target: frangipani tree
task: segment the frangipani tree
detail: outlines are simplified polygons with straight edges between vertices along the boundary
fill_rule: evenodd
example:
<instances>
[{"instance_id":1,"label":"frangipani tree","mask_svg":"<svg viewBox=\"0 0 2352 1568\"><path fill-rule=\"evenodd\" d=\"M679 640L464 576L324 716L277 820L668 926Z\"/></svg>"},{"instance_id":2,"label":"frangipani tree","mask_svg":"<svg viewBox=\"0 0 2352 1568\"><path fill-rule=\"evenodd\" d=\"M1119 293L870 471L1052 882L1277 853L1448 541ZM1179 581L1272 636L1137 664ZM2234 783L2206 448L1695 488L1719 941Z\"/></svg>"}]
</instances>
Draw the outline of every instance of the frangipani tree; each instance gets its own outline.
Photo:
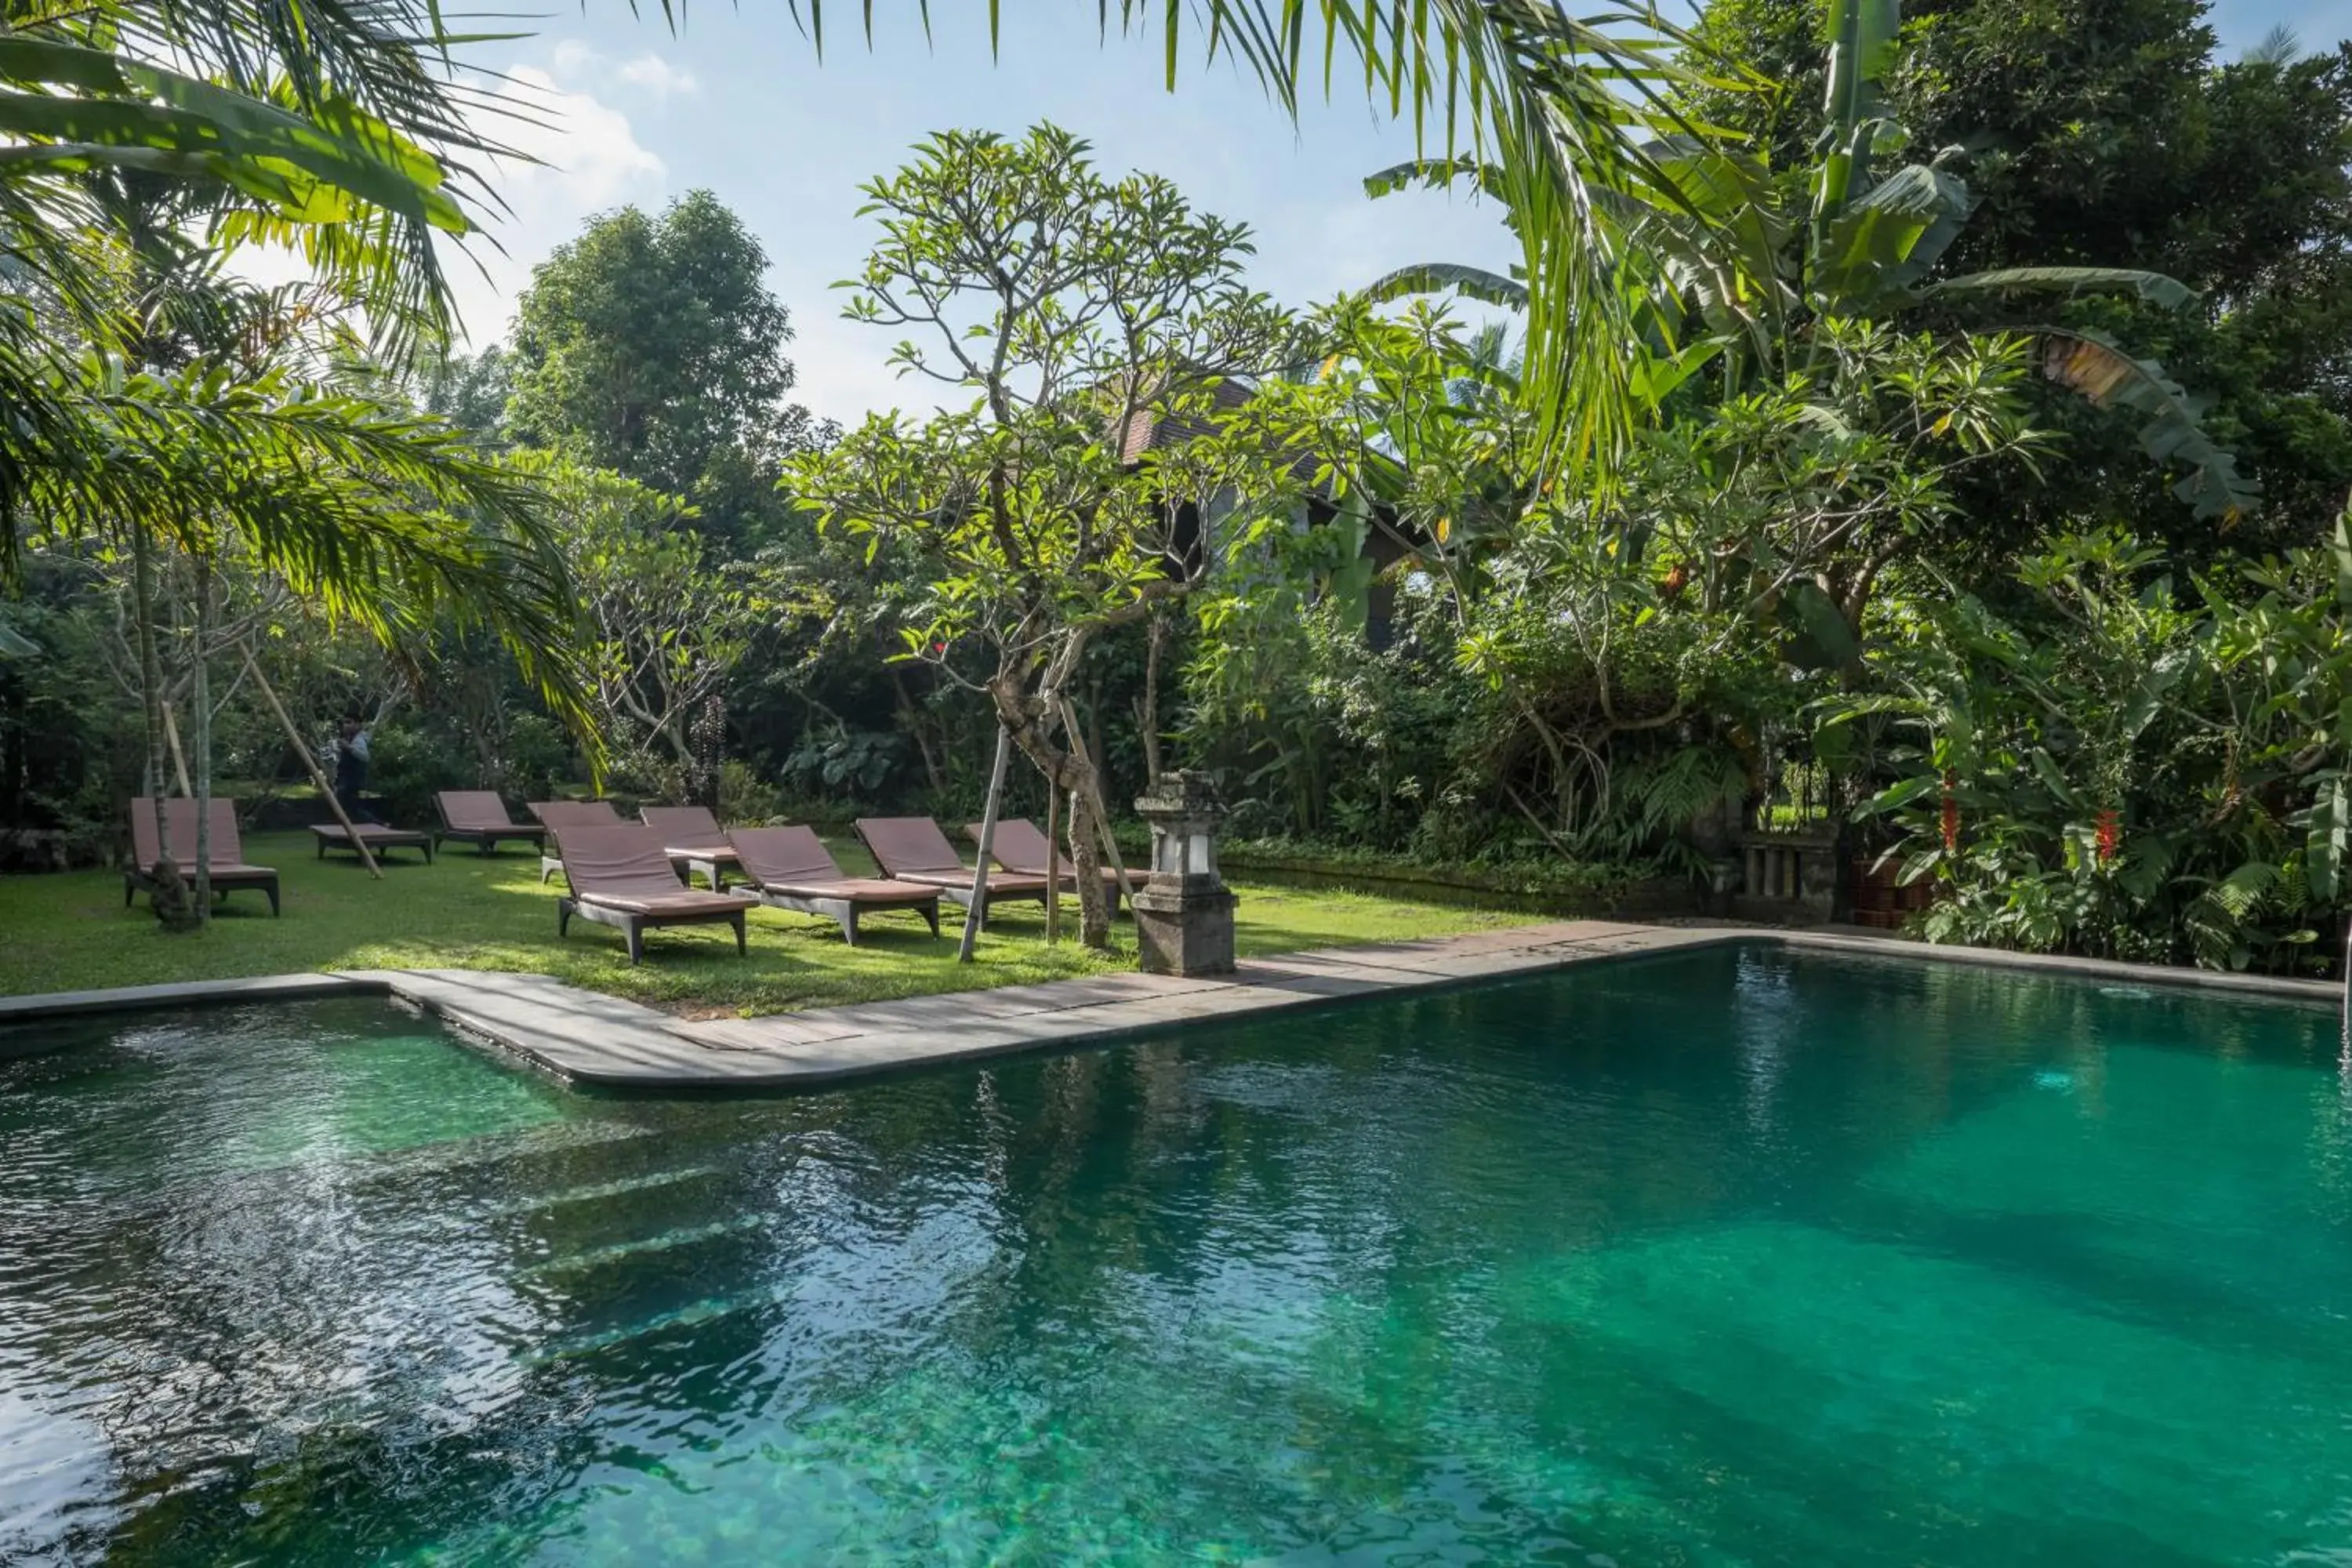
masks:
<instances>
[{"instance_id":1,"label":"frangipani tree","mask_svg":"<svg viewBox=\"0 0 2352 1568\"><path fill-rule=\"evenodd\" d=\"M884 234L855 286L851 319L909 331L891 361L920 387L965 395L968 403L925 419L875 415L828 451L797 460L785 483L833 527L929 561L931 578L905 620L906 653L983 692L1018 747L1071 802L1069 847L1079 887L1082 940L1105 946L1109 927L1098 868L1097 783L1091 761L1055 738L1074 679L1096 638L1192 591L1236 537L1286 520L1283 500L1297 482L1290 459L1247 427L1245 379L1283 365L1294 340L1289 316L1241 281L1247 230L1194 210L1167 181L1140 174L1113 182L1095 172L1086 143L1048 124L1016 141L985 132L944 132L921 144L907 168L866 188ZM967 673L974 648L984 650L978 679Z\"/></svg>"},{"instance_id":2,"label":"frangipani tree","mask_svg":"<svg viewBox=\"0 0 2352 1568\"><path fill-rule=\"evenodd\" d=\"M687 799L699 783L693 730L696 719L722 690L766 607L740 577L710 562L688 505L616 472L583 467L544 453L523 452L512 460L517 473L541 487L583 607L582 647L599 731L643 773L666 777L665 792Z\"/></svg>"}]
</instances>

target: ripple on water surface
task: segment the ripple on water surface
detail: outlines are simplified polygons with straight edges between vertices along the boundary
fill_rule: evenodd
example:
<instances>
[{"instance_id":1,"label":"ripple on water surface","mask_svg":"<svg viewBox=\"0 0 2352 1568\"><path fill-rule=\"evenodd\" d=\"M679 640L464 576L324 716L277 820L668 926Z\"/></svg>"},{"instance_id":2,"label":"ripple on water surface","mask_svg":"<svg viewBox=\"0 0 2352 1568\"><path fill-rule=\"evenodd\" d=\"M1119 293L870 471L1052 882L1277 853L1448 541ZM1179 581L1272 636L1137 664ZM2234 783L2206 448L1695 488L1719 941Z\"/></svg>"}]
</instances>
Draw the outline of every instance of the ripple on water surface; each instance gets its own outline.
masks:
<instances>
[{"instance_id":1,"label":"ripple on water surface","mask_svg":"<svg viewBox=\"0 0 2352 1568\"><path fill-rule=\"evenodd\" d=\"M121 1564L702 1562L2255 1564L2352 1558L2352 1141L2330 1016L2293 1008L1929 965L1719 950L793 1100L657 1101L571 1095L379 1005L341 1002L74 1025L0 1040L0 1559Z\"/></svg>"}]
</instances>

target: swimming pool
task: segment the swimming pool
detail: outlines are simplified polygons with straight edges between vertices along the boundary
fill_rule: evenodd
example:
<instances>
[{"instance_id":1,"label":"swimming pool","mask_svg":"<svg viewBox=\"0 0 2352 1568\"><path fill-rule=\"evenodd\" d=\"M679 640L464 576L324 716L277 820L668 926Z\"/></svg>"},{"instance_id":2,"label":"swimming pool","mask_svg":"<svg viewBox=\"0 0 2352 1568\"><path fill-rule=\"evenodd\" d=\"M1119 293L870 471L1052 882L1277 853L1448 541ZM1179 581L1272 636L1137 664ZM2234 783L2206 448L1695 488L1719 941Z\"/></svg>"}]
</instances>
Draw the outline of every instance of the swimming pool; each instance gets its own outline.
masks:
<instances>
[{"instance_id":1,"label":"swimming pool","mask_svg":"<svg viewBox=\"0 0 2352 1568\"><path fill-rule=\"evenodd\" d=\"M2273 1563L2352 1557L2352 1105L2326 1011L1984 970L1744 947L1712 949L792 1099L648 1100L581 1096L478 1053L382 1005L350 1001L79 1023L0 1040L0 1559L116 1563Z\"/></svg>"}]
</instances>

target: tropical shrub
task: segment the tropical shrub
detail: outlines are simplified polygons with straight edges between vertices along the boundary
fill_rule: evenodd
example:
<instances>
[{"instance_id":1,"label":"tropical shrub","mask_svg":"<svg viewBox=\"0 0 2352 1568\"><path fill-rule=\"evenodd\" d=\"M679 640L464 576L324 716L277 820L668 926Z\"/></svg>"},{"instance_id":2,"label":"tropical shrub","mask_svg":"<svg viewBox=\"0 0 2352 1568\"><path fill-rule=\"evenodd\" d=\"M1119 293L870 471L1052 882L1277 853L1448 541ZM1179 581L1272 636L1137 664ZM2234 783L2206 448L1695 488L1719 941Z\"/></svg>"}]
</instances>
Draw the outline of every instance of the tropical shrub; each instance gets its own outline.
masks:
<instances>
[{"instance_id":1,"label":"tropical shrub","mask_svg":"<svg viewBox=\"0 0 2352 1568\"><path fill-rule=\"evenodd\" d=\"M2323 963L2345 900L2346 758L2352 753L2352 718L2344 706L2352 549L2303 550L2210 574L2177 574L2158 552L2113 529L2058 538L2016 569L2012 602L1998 607L1977 595L1920 595L1890 610L1870 668L1892 692L1827 699L1819 709L1825 729L1868 728L1891 720L1886 763L1897 777L1862 808L1894 826L1906 879L1934 879L1943 897L1919 921L1930 939L2233 968L2297 969Z\"/></svg>"}]
</instances>

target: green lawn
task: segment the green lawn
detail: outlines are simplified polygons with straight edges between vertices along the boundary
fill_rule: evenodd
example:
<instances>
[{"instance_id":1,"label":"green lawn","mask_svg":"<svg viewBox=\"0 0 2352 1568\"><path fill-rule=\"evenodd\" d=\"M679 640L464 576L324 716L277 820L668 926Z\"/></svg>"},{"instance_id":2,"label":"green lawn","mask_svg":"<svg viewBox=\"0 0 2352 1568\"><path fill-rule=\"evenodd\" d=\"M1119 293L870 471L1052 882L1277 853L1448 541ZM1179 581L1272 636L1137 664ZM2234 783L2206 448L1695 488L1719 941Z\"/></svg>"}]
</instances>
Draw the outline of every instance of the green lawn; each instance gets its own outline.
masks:
<instances>
[{"instance_id":1,"label":"green lawn","mask_svg":"<svg viewBox=\"0 0 2352 1568\"><path fill-rule=\"evenodd\" d=\"M1068 933L1057 946L1045 944L1044 913L1034 905L999 910L970 967L956 964L954 940L934 940L915 916L869 916L853 951L832 922L761 908L751 915L750 957L739 958L724 927L650 931L645 963L628 967L618 931L576 921L569 939L557 939L553 891L537 882L537 856L512 845L494 858L455 845L430 868L400 851L376 883L347 856L317 862L309 836L264 834L246 839L247 858L281 871L285 914L274 921L259 894L235 894L209 931L183 936L163 932L141 899L126 910L118 872L0 878L0 994L347 968L434 967L533 972L691 1015L761 1013L1056 978L1133 966L1132 927L1118 921L1113 955L1088 955ZM1524 923L1530 916L1409 902L1343 892L1239 886L1238 944L1244 956ZM829 842L850 875L872 875L871 863L853 841ZM1076 932L1075 899L1065 904L1065 933Z\"/></svg>"}]
</instances>

